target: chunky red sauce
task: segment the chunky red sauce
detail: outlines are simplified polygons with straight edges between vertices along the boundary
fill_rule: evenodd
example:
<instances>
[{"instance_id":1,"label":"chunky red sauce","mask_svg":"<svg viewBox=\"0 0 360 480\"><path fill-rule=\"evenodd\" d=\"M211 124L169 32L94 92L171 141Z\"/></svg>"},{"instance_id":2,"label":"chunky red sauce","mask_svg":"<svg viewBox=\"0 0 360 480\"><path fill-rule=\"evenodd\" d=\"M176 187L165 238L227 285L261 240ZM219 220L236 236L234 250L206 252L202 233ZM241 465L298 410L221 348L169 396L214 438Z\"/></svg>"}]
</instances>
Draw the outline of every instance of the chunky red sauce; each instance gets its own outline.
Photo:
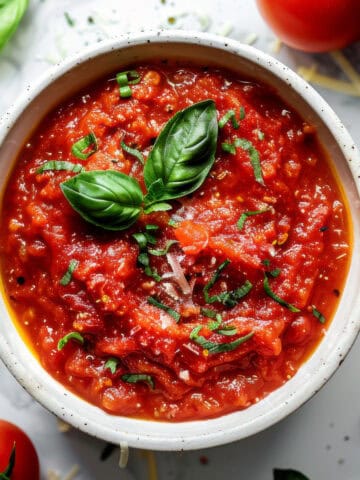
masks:
<instances>
[{"instance_id":1,"label":"chunky red sauce","mask_svg":"<svg viewBox=\"0 0 360 480\"><path fill-rule=\"evenodd\" d=\"M336 307L344 282L350 256L349 225L344 200L327 160L317 142L315 129L305 123L266 86L240 79L225 71L161 64L138 66L141 81L132 87L132 97L121 99L115 78L105 79L65 103L47 117L24 148L7 187L2 214L2 273L6 291L17 321L45 368L64 385L89 401L114 414L175 421L212 417L250 406L280 386L294 375L324 334ZM172 210L142 216L130 229L120 232L107 232L85 222L70 206L58 185L76 174L64 171L35 172L45 161L61 159L84 165L85 170L114 169L135 177L144 188L143 165L119 146L121 141L140 150L146 158L165 123L179 110L205 99L215 100L219 120L230 108L236 112L241 127L235 129L230 120L220 129L215 163L203 185L191 195L171 202ZM155 250L164 248L168 240L178 240L165 256L149 255L151 269L162 277L159 282L148 276L138 262L139 246L132 234L145 231L146 224L157 225ZM205 302L203 290L221 263L230 260L210 290L211 296L235 289L249 281L254 287L233 306ZM234 154L222 151L221 142L233 142L237 136L250 140L259 154L265 187L256 182L247 151L239 147ZM71 155L72 144L92 131L98 139L98 151L84 161ZM230 351L213 353L190 337L195 327L200 326L199 335L214 344L228 343L252 333L251 338ZM268 295L264 288L265 275L273 292L300 311L295 313ZM71 340L59 351L58 342L66 333L81 332L84 344ZM222 326L214 329L204 312L203 307L221 314ZM150 295L180 314L180 321L148 301ZM74 258L78 263L67 285L59 283ZM247 218L240 230L237 224L242 212L267 210ZM129 383L125 374L147 375L146 380ZM112 369L106 367L108 359L115 360ZM325 324L319 321L319 312L326 318ZM246 114L239 120L241 106Z\"/></svg>"}]
</instances>

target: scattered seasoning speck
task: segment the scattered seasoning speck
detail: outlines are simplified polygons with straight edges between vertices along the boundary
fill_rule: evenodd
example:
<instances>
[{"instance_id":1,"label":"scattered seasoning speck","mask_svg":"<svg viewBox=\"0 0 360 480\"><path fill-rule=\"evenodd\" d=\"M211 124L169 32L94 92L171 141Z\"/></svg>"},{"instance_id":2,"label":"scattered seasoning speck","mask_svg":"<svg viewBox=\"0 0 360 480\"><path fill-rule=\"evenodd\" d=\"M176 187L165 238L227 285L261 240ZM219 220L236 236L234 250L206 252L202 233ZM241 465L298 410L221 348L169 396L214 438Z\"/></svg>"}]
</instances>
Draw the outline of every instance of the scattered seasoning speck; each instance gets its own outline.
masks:
<instances>
[{"instance_id":1,"label":"scattered seasoning speck","mask_svg":"<svg viewBox=\"0 0 360 480\"><path fill-rule=\"evenodd\" d=\"M176 23L176 18L174 17L168 17L168 23L172 25Z\"/></svg>"},{"instance_id":2,"label":"scattered seasoning speck","mask_svg":"<svg viewBox=\"0 0 360 480\"><path fill-rule=\"evenodd\" d=\"M340 291L338 289L334 289L333 292L336 297L339 297L340 295Z\"/></svg>"},{"instance_id":3,"label":"scattered seasoning speck","mask_svg":"<svg viewBox=\"0 0 360 480\"><path fill-rule=\"evenodd\" d=\"M350 440L350 437L347 435L344 436L344 441L346 442Z\"/></svg>"},{"instance_id":4,"label":"scattered seasoning speck","mask_svg":"<svg viewBox=\"0 0 360 480\"><path fill-rule=\"evenodd\" d=\"M22 276L18 276L16 280L19 285L23 285L25 282L25 278Z\"/></svg>"},{"instance_id":5,"label":"scattered seasoning speck","mask_svg":"<svg viewBox=\"0 0 360 480\"><path fill-rule=\"evenodd\" d=\"M199 457L199 460L202 465L208 465L209 461L209 458L206 456L203 455Z\"/></svg>"},{"instance_id":6,"label":"scattered seasoning speck","mask_svg":"<svg viewBox=\"0 0 360 480\"><path fill-rule=\"evenodd\" d=\"M87 22L90 24L94 24L95 22L93 17L91 16L90 15L87 19Z\"/></svg>"},{"instance_id":7,"label":"scattered seasoning speck","mask_svg":"<svg viewBox=\"0 0 360 480\"><path fill-rule=\"evenodd\" d=\"M328 230L330 228L327 226L323 226L319 228L320 232L324 232Z\"/></svg>"}]
</instances>

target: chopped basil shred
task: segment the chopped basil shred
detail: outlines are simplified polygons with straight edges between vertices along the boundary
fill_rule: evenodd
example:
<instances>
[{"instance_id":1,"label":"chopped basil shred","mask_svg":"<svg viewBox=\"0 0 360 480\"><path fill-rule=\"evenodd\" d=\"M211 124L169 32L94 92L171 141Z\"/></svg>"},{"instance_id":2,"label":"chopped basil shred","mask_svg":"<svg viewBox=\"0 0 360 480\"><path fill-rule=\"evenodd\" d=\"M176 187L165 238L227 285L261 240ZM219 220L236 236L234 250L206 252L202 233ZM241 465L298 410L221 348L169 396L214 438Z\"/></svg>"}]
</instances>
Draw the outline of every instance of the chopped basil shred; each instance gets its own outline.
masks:
<instances>
[{"instance_id":1,"label":"chopped basil shred","mask_svg":"<svg viewBox=\"0 0 360 480\"><path fill-rule=\"evenodd\" d=\"M240 120L243 120L245 117L246 116L245 109L242 105L240 108Z\"/></svg>"},{"instance_id":2,"label":"chopped basil shred","mask_svg":"<svg viewBox=\"0 0 360 480\"><path fill-rule=\"evenodd\" d=\"M260 184L264 186L264 181L262 175L259 152L258 152L250 141L242 138L237 138L234 142L235 147L239 147L248 152L250 157L250 160L254 173L255 180Z\"/></svg>"},{"instance_id":3,"label":"chopped basil shred","mask_svg":"<svg viewBox=\"0 0 360 480\"><path fill-rule=\"evenodd\" d=\"M66 286L71 282L73 273L78 266L79 265L79 261L74 259L73 258L70 262L67 270L63 277L61 278L60 283L62 286Z\"/></svg>"},{"instance_id":4,"label":"chopped basil shred","mask_svg":"<svg viewBox=\"0 0 360 480\"><path fill-rule=\"evenodd\" d=\"M115 374L118 366L119 360L116 358L109 358L106 362L104 366L104 369L109 369L112 374Z\"/></svg>"},{"instance_id":5,"label":"chopped basil shred","mask_svg":"<svg viewBox=\"0 0 360 480\"><path fill-rule=\"evenodd\" d=\"M137 260L138 264L144 269L144 273L158 282L161 280L161 276L159 276L156 270L151 268L148 247L149 244L154 245L156 244L157 240L153 233L157 231L159 228L157 225L149 224L145 226L145 232L137 232L131 236L135 239L139 246L140 251Z\"/></svg>"},{"instance_id":6,"label":"chopped basil shred","mask_svg":"<svg viewBox=\"0 0 360 480\"><path fill-rule=\"evenodd\" d=\"M142 165L144 165L144 158L141 152L138 150L134 148L132 148L128 146L122 141L121 142L121 146L125 152L126 151L129 154L135 157L139 160Z\"/></svg>"},{"instance_id":7,"label":"chopped basil shred","mask_svg":"<svg viewBox=\"0 0 360 480\"><path fill-rule=\"evenodd\" d=\"M215 319L218 314L218 313L213 310L207 308L201 307L200 312L203 315L209 318L214 319Z\"/></svg>"},{"instance_id":8,"label":"chopped basil shred","mask_svg":"<svg viewBox=\"0 0 360 480\"><path fill-rule=\"evenodd\" d=\"M226 336L232 336L236 334L237 332L237 328L231 325L226 325L219 329L218 329L217 333Z\"/></svg>"},{"instance_id":9,"label":"chopped basil shred","mask_svg":"<svg viewBox=\"0 0 360 480\"><path fill-rule=\"evenodd\" d=\"M119 91L121 99L122 98L128 98L132 96L132 91L129 85L134 85L140 82L140 77L139 73L135 70L129 70L131 71L126 71L118 73L116 76L116 80L119 86Z\"/></svg>"},{"instance_id":10,"label":"chopped basil shred","mask_svg":"<svg viewBox=\"0 0 360 480\"><path fill-rule=\"evenodd\" d=\"M248 334L231 342L225 343L220 343L212 342L208 340L204 337L198 334L202 327L201 325L194 328L190 334L190 339L192 340L200 346L210 354L217 354L231 351L237 348L238 346L252 338L255 332L251 332Z\"/></svg>"},{"instance_id":11,"label":"chopped basil shred","mask_svg":"<svg viewBox=\"0 0 360 480\"><path fill-rule=\"evenodd\" d=\"M234 110L230 109L221 117L218 123L220 129L224 128L224 127L228 122L230 119L233 127L233 128L237 129L239 128L239 124L236 118L236 115Z\"/></svg>"},{"instance_id":12,"label":"chopped basil shred","mask_svg":"<svg viewBox=\"0 0 360 480\"><path fill-rule=\"evenodd\" d=\"M95 153L98 149L98 145L96 136L93 131L73 144L71 151L73 155L80 159L85 160L90 156Z\"/></svg>"},{"instance_id":13,"label":"chopped basil shred","mask_svg":"<svg viewBox=\"0 0 360 480\"><path fill-rule=\"evenodd\" d=\"M215 320L208 322L208 326L209 330L215 331L216 330L221 326L222 322L222 317L220 314L216 314L215 319Z\"/></svg>"},{"instance_id":14,"label":"chopped basil shred","mask_svg":"<svg viewBox=\"0 0 360 480\"><path fill-rule=\"evenodd\" d=\"M160 309L164 310L166 312L176 320L176 323L178 323L181 317L180 313L179 313L170 307L157 300L157 299L151 296L147 298L147 300L149 304L150 304L159 308Z\"/></svg>"},{"instance_id":15,"label":"chopped basil shred","mask_svg":"<svg viewBox=\"0 0 360 480\"><path fill-rule=\"evenodd\" d=\"M75 164L67 161L58 160L51 160L46 162L40 167L36 170L36 174L40 174L46 171L70 171L75 173L79 173L83 170L83 166L79 164Z\"/></svg>"},{"instance_id":16,"label":"chopped basil shred","mask_svg":"<svg viewBox=\"0 0 360 480\"><path fill-rule=\"evenodd\" d=\"M314 317L318 319L320 323L324 324L326 323L326 319L324 315L314 306L312 306L312 313L314 316Z\"/></svg>"},{"instance_id":17,"label":"chopped basil shred","mask_svg":"<svg viewBox=\"0 0 360 480\"><path fill-rule=\"evenodd\" d=\"M169 240L163 249L149 249L148 251L151 255L158 256L162 256L167 254L170 248L174 245L178 243L178 241L176 240Z\"/></svg>"},{"instance_id":18,"label":"chopped basil shred","mask_svg":"<svg viewBox=\"0 0 360 480\"><path fill-rule=\"evenodd\" d=\"M283 306L290 310L291 312L296 313L301 311L298 308L291 304L286 301L274 293L271 288L269 283L269 279L266 273L265 272L263 284L264 288L264 289L268 296L270 297L278 303Z\"/></svg>"},{"instance_id":19,"label":"chopped basil shred","mask_svg":"<svg viewBox=\"0 0 360 480\"><path fill-rule=\"evenodd\" d=\"M149 256L146 252L142 252L138 255L137 260L139 265L144 269L144 273L148 276L152 278L157 282L161 281L161 276L158 274L156 270L151 268L150 265L150 261Z\"/></svg>"},{"instance_id":20,"label":"chopped basil shred","mask_svg":"<svg viewBox=\"0 0 360 480\"><path fill-rule=\"evenodd\" d=\"M151 390L154 390L155 386L152 376L145 374L125 374L121 376L122 380L128 383L134 383L143 382L147 383Z\"/></svg>"},{"instance_id":21,"label":"chopped basil shred","mask_svg":"<svg viewBox=\"0 0 360 480\"><path fill-rule=\"evenodd\" d=\"M252 288L252 285L250 281L246 280L244 284L236 289L231 291L226 291L216 295L210 295L209 292L214 285L218 279L221 273L231 261L227 259L219 266L208 283L205 286L203 290L204 296L206 303L210 303L219 302L226 306L230 307L234 307L239 301L242 298L249 293Z\"/></svg>"},{"instance_id":22,"label":"chopped basil shred","mask_svg":"<svg viewBox=\"0 0 360 480\"><path fill-rule=\"evenodd\" d=\"M58 343L57 348L59 351L63 349L67 343L71 340L73 340L81 344L84 344L84 337L78 332L70 332L60 339Z\"/></svg>"},{"instance_id":23,"label":"chopped basil shred","mask_svg":"<svg viewBox=\"0 0 360 480\"><path fill-rule=\"evenodd\" d=\"M235 155L236 151L235 147L232 143L224 142L221 145L222 150L227 153L229 153Z\"/></svg>"},{"instance_id":24,"label":"chopped basil shred","mask_svg":"<svg viewBox=\"0 0 360 480\"><path fill-rule=\"evenodd\" d=\"M72 18L68 12L64 12L64 16L68 25L71 27L73 27L75 25L75 21Z\"/></svg>"},{"instance_id":25,"label":"chopped basil shred","mask_svg":"<svg viewBox=\"0 0 360 480\"><path fill-rule=\"evenodd\" d=\"M237 223L237 226L240 231L243 227L248 217L264 213L268 211L268 209L261 209L263 210L251 211L247 211L242 213Z\"/></svg>"}]
</instances>

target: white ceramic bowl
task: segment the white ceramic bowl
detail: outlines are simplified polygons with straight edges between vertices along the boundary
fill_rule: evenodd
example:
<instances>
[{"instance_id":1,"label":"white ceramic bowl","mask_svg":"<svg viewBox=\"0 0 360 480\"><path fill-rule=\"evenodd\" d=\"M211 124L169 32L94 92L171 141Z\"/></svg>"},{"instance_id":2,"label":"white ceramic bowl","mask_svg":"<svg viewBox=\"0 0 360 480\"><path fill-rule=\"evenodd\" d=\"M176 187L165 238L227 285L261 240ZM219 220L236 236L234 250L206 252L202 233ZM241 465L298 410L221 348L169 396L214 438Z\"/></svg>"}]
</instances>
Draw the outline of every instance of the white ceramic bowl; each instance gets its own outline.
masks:
<instances>
[{"instance_id":1,"label":"white ceramic bowl","mask_svg":"<svg viewBox=\"0 0 360 480\"><path fill-rule=\"evenodd\" d=\"M338 367L354 341L360 326L360 296L357 289L360 284L360 199L359 195L360 159L354 143L338 118L322 98L305 82L285 66L269 56L253 48L231 40L204 34L178 32L146 32L138 36L124 37L99 45L54 68L33 88L29 90L5 116L0 124L0 191L3 192L13 165L20 150L45 115L63 100L100 77L118 71L121 66L156 58L168 58L224 67L262 81L274 87L285 101L294 107L307 122L316 125L322 143L331 157L348 198L353 225L353 258L339 307L325 337L314 353L291 380L258 403L245 410L208 420L169 423L139 420L110 415L83 400L64 388L43 369L22 340L11 319L4 299L0 299L0 355L9 369L27 391L48 409L67 422L87 433L117 444L124 441L130 446L162 450L193 449L218 445L241 439L267 428L291 413L318 391Z\"/></svg>"}]
</instances>

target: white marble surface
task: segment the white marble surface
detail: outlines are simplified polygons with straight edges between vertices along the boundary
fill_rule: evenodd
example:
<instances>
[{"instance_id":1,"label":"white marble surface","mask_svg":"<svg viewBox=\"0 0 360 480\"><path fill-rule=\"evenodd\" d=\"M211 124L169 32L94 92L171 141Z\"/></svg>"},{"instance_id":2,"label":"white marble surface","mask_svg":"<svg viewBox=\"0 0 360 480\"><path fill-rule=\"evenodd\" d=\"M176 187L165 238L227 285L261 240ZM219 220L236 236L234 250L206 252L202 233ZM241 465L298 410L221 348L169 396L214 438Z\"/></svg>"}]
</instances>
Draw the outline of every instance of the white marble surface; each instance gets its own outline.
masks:
<instances>
[{"instance_id":1,"label":"white marble surface","mask_svg":"<svg viewBox=\"0 0 360 480\"><path fill-rule=\"evenodd\" d=\"M227 35L240 40L246 40L255 32L258 36L254 45L270 53L274 36L262 21L252 0L168 0L138 0L132 3L121 0L76 0L30 0L30 7L19 30L0 55L0 114L4 112L20 91L37 79L39 75L52 65L85 46L124 32L157 27L206 30ZM277 425L249 439L211 450L182 453L159 453L155 455L160 480L228 479L271 480L273 467L299 469L308 475L311 480L360 480L360 384L359 379L360 341L357 341L345 362L324 388L301 409ZM148 480L147 460L142 453L132 450L127 470L119 471L116 451L103 463L99 458L105 444L74 430L62 435L57 429L56 419L28 396L0 363L0 417L17 423L31 436L39 453L43 479L49 467L65 474L75 463L81 467L77 480L107 479ZM321 89L321 93L342 119L359 146L360 126L359 118L360 98L353 98ZM308 55L283 47L275 55L291 67L316 63L323 70L341 76L329 55ZM346 54L360 71L360 44L346 50ZM63 12L68 12L76 25L69 26ZM168 23L169 17L175 17L175 24ZM203 455L209 461L205 465Z\"/></svg>"}]
</instances>

